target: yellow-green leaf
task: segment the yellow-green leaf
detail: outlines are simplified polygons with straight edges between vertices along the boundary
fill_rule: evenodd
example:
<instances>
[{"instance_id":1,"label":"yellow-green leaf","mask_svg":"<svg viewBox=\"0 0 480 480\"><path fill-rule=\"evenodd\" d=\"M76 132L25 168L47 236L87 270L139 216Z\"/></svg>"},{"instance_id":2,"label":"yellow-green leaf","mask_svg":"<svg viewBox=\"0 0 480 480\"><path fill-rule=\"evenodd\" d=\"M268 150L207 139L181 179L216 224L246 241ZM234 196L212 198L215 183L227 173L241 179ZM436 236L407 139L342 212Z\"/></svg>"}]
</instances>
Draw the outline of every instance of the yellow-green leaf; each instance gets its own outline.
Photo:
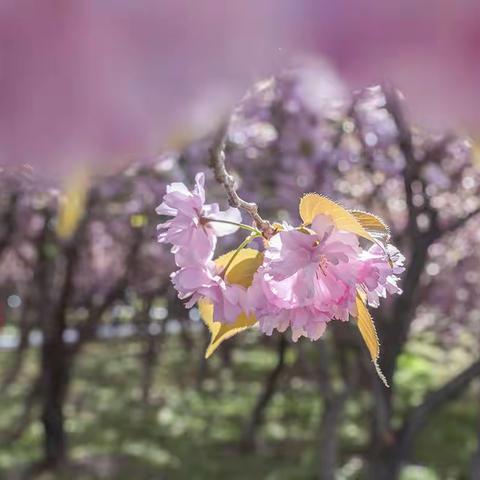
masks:
<instances>
[{"instance_id":1,"label":"yellow-green leaf","mask_svg":"<svg viewBox=\"0 0 480 480\"><path fill-rule=\"evenodd\" d=\"M380 350L379 341L373 320L360 294L358 294L356 299L357 313L358 311L357 320L357 325L364 341L369 351L378 375L384 384L388 387L387 380L379 368L378 361Z\"/></svg>"},{"instance_id":2,"label":"yellow-green leaf","mask_svg":"<svg viewBox=\"0 0 480 480\"><path fill-rule=\"evenodd\" d=\"M236 250L231 251L215 260L216 265L225 268L228 264L228 269L225 276L229 283L241 285L246 288L250 286L252 282L254 273L258 270L263 260L263 254L257 250L245 248L240 251L236 254ZM199 300L198 306L202 320L208 328L211 334L211 340L204 357L209 358L211 355L223 341L231 337L237 333L255 325L256 319L254 315L247 315L242 312L232 324L226 324L213 321L213 305L207 300ZM233 261L230 260L234 257Z\"/></svg>"},{"instance_id":3,"label":"yellow-green leaf","mask_svg":"<svg viewBox=\"0 0 480 480\"><path fill-rule=\"evenodd\" d=\"M317 215L321 214L330 216L338 229L350 232L365 238L372 242L376 241L369 233L350 212L340 205L325 197L316 193L309 193L302 197L299 207L300 216L305 225L310 225Z\"/></svg>"},{"instance_id":4,"label":"yellow-green leaf","mask_svg":"<svg viewBox=\"0 0 480 480\"><path fill-rule=\"evenodd\" d=\"M364 229L372 235L372 236L377 237L383 240L387 240L390 236L390 231L387 225L383 221L382 219L377 216L370 213L365 212L357 210L351 210L350 212L356 219Z\"/></svg>"},{"instance_id":5,"label":"yellow-green leaf","mask_svg":"<svg viewBox=\"0 0 480 480\"><path fill-rule=\"evenodd\" d=\"M263 262L263 254L255 249L245 248L236 253L235 249L221 256L214 261L219 267L226 267L234 256L233 260L230 264L226 273L226 279L229 283L241 285L247 289L251 284L255 273Z\"/></svg>"},{"instance_id":6,"label":"yellow-green leaf","mask_svg":"<svg viewBox=\"0 0 480 480\"><path fill-rule=\"evenodd\" d=\"M378 338L374 324L371 316L365 304L361 298L358 295L356 299L356 303L358 314L357 319L358 327L363 338L367 346L371 356L372 360L376 361L379 356L379 343Z\"/></svg>"},{"instance_id":7,"label":"yellow-green leaf","mask_svg":"<svg viewBox=\"0 0 480 480\"><path fill-rule=\"evenodd\" d=\"M207 300L199 300L198 306L202 320L208 328L211 334L211 339L206 351L205 356L207 360L223 341L246 329L255 325L256 319L254 315L247 316L247 315L243 313L239 315L234 323L230 324L225 324L213 321L213 305Z\"/></svg>"},{"instance_id":8,"label":"yellow-green leaf","mask_svg":"<svg viewBox=\"0 0 480 480\"><path fill-rule=\"evenodd\" d=\"M87 192L88 190L88 177L86 172L80 171L68 179L64 191L64 195L60 198L58 215L56 227L57 234L62 238L68 238L73 235L84 213Z\"/></svg>"}]
</instances>

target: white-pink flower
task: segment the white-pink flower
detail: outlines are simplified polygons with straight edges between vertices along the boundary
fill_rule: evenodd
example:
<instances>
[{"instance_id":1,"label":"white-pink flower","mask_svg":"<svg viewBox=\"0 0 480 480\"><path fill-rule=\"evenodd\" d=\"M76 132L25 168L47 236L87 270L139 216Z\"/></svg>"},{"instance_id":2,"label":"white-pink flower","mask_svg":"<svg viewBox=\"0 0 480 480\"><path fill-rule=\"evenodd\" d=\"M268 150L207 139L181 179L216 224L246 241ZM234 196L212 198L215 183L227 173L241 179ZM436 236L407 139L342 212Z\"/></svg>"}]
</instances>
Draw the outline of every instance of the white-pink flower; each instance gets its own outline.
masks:
<instances>
[{"instance_id":1,"label":"white-pink flower","mask_svg":"<svg viewBox=\"0 0 480 480\"><path fill-rule=\"evenodd\" d=\"M367 299L369 306L378 307L380 302L380 298L386 298L387 294L400 294L403 292L397 284L399 280L399 275L405 270L404 265L405 258L395 246L388 244L383 248L379 245L375 244L369 250L362 253L362 257L363 267L361 276L361 280L364 290L367 295Z\"/></svg>"},{"instance_id":2,"label":"white-pink flower","mask_svg":"<svg viewBox=\"0 0 480 480\"><path fill-rule=\"evenodd\" d=\"M214 262L208 262L203 266L192 266L182 268L171 275L172 283L177 291L180 299L189 299L185 306L190 309L199 299L207 299L213 304L214 310L213 320L223 323L230 323L234 322L246 306L246 289L240 285L230 284L223 279L220 274L220 268L215 265Z\"/></svg>"},{"instance_id":3,"label":"white-pink flower","mask_svg":"<svg viewBox=\"0 0 480 480\"><path fill-rule=\"evenodd\" d=\"M356 299L359 291L365 291L371 304L377 305L379 296L385 296L386 292L399 294L400 290L396 284L398 279L396 275L402 271L403 256L391 245L385 246L386 250L376 244L367 251L361 248L358 238L355 234L338 230L330 217L325 215L318 215L314 219L309 229L294 229L290 227L274 236L265 252L265 261L256 274L247 295L249 308L257 317L262 331L270 336L275 329L283 332L290 326L294 342L303 335L315 341L324 333L327 323L333 319L347 321L351 316L357 316Z\"/></svg>"},{"instance_id":4,"label":"white-pink flower","mask_svg":"<svg viewBox=\"0 0 480 480\"><path fill-rule=\"evenodd\" d=\"M361 252L357 236L351 233L339 231L328 216L318 215L308 230L300 230L288 229L279 233L271 239L269 247L265 250L265 263L256 274L252 286L249 291L249 306L256 314L262 330L269 335L274 328L284 330L288 324L291 328L294 341L302 335L316 340L323 334L327 322L334 318L347 321L350 314L356 314L355 298L361 264L359 257Z\"/></svg>"},{"instance_id":5,"label":"white-pink flower","mask_svg":"<svg viewBox=\"0 0 480 480\"><path fill-rule=\"evenodd\" d=\"M158 229L163 231L158 235L158 242L172 244L172 251L175 255L176 264L181 267L189 267L193 265L200 265L212 259L217 238L234 232L238 229L238 226L225 223L209 221L214 219L237 223L241 222L241 214L237 208L229 208L222 212L217 204L206 204L204 185L205 179L203 173L198 173L195 178L195 186L191 192L183 183L176 182L167 186L167 190L162 202L156 210L159 215L173 216L172 219L158 225Z\"/></svg>"}]
</instances>

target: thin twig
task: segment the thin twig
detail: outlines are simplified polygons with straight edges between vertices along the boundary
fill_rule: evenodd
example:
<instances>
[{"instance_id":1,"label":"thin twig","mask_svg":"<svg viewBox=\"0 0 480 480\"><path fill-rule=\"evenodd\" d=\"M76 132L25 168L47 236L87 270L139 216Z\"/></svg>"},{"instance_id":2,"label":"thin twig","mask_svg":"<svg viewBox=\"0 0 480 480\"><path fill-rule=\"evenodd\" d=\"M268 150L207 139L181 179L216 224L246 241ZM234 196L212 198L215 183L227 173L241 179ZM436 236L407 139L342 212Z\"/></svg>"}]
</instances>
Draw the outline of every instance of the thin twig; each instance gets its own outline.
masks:
<instances>
[{"instance_id":1,"label":"thin twig","mask_svg":"<svg viewBox=\"0 0 480 480\"><path fill-rule=\"evenodd\" d=\"M389 84L383 85L383 91L385 98L385 107L391 116L395 124L398 133L398 144L405 159L404 178L404 183L405 193L408 215L409 230L413 233L412 240L414 244L419 233L419 229L416 221L418 213L418 210L413 201L413 193L412 184L414 180L418 179L417 170L417 163L414 150L411 130L405 118L401 103L401 99L398 91Z\"/></svg>"},{"instance_id":2,"label":"thin twig","mask_svg":"<svg viewBox=\"0 0 480 480\"><path fill-rule=\"evenodd\" d=\"M465 215L465 216L458 219L452 222L446 226L440 231L433 234L433 240L437 240L443 235L455 232L465 225L469 220L480 214L480 207L479 207Z\"/></svg>"},{"instance_id":3,"label":"thin twig","mask_svg":"<svg viewBox=\"0 0 480 480\"><path fill-rule=\"evenodd\" d=\"M225 163L225 155L226 133L228 124L225 124L219 131L210 150L210 165L214 172L215 178L219 183L223 185L226 191L229 203L233 207L242 209L250 215L258 229L261 231L264 238L269 239L273 236L276 231L272 224L260 216L258 212L258 207L256 203L251 202L247 202L240 197L237 192L237 186L235 180L231 174L227 171Z\"/></svg>"}]
</instances>

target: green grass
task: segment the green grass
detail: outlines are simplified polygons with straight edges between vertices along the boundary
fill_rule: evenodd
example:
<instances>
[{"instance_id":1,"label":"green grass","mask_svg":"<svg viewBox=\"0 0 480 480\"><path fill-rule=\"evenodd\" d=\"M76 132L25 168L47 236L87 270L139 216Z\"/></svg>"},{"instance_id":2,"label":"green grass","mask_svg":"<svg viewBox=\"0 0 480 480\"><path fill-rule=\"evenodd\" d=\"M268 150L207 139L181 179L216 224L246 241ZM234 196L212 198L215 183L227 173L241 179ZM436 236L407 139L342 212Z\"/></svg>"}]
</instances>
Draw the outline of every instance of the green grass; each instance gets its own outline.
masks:
<instances>
[{"instance_id":1,"label":"green grass","mask_svg":"<svg viewBox=\"0 0 480 480\"><path fill-rule=\"evenodd\" d=\"M244 350L236 349L232 369L223 368L217 355L208 364L208 373L201 392L195 386L201 355L200 347L187 354L174 336L165 345L156 371L151 403L146 405L141 402L140 354L142 346L137 342L115 342L89 345L76 362L73 382L66 409L71 459L84 466L75 475L70 471L62 478L132 480L229 479L296 480L314 478L317 465L317 434L321 408L321 399L317 384L293 373L285 379L268 412L268 421L262 432L260 449L255 454L245 454L238 446L243 426L253 406L266 374L275 364L275 356L271 350L250 342L248 335ZM475 397L471 393L437 413L417 440L415 461L429 468L405 470L405 478L413 478L409 472L423 472L425 478L460 478L465 472L469 456L474 448ZM338 478L345 479L359 478L360 460L354 453L363 447L367 441L365 410L369 400L365 398L352 398L347 407L342 430L342 468ZM427 386L434 385L443 368L433 358L413 352L401 358L398 380L401 388L399 411L408 403L418 401ZM2 442L0 449L0 477L39 458L41 454L41 426L34 421L21 438L13 443ZM4 430L20 413L23 394L35 374L35 355L32 351L20 380L1 398L0 431ZM8 354L1 353L0 366L8 363ZM292 364L296 355L290 352L287 363ZM87 466L97 473L88 473Z\"/></svg>"}]
</instances>

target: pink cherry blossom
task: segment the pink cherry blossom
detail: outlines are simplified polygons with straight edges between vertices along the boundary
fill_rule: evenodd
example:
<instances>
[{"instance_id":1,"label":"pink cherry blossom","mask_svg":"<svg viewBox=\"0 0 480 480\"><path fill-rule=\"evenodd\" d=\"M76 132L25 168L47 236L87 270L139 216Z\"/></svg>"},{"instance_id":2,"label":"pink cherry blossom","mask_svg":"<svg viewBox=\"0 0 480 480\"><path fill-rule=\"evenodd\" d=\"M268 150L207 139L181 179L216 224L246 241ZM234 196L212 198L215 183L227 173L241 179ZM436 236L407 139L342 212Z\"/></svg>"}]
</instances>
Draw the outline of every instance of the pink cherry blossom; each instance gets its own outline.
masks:
<instances>
[{"instance_id":1,"label":"pink cherry blossom","mask_svg":"<svg viewBox=\"0 0 480 480\"><path fill-rule=\"evenodd\" d=\"M223 220L237 223L241 222L241 214L237 208L229 208L225 211L220 211L218 204L205 204L204 173L198 173L195 178L195 188L191 191L182 183L176 182L167 186L167 190L162 202L156 210L157 214L172 216L172 219L158 225L158 229L162 230L158 237L159 243L172 243L172 251L175 255L175 260L178 266L187 267L198 264L203 264L212 259L216 244L217 238L235 232L239 226L207 220Z\"/></svg>"},{"instance_id":2,"label":"pink cherry blossom","mask_svg":"<svg viewBox=\"0 0 480 480\"><path fill-rule=\"evenodd\" d=\"M232 323L245 310L246 300L246 289L240 285L230 284L223 279L221 275L221 269L212 262L208 262L203 266L192 266L182 268L171 275L172 283L177 291L180 299L189 299L185 306L190 309L199 299L207 299L213 304L214 310L213 320L223 323Z\"/></svg>"},{"instance_id":3,"label":"pink cherry blossom","mask_svg":"<svg viewBox=\"0 0 480 480\"><path fill-rule=\"evenodd\" d=\"M356 314L355 302L358 279L362 265L360 259L361 249L356 235L336 229L330 217L320 214L314 220L309 231L289 229L281 232L272 238L265 254L265 263L256 274L249 295L249 305L255 311L262 331L270 335L274 327L283 331L288 324L291 328L294 341L303 335L316 340L323 334L327 322L334 318L347 321L350 314Z\"/></svg>"},{"instance_id":4,"label":"pink cherry blossom","mask_svg":"<svg viewBox=\"0 0 480 480\"><path fill-rule=\"evenodd\" d=\"M262 331L270 336L275 328L283 333L290 326L294 342L303 335L315 341L322 336L329 321L333 319L345 321L357 314L356 305L356 297L359 289L365 291L371 304L377 306L379 296L385 296L386 292L399 293L396 275L402 271L403 257L392 245L383 248L375 244L369 251L362 250L357 235L337 229L329 216L317 215L309 229L294 229L290 226L272 238L265 252L265 262L255 275L252 286L248 292L248 305L257 317Z\"/></svg>"},{"instance_id":5,"label":"pink cherry blossom","mask_svg":"<svg viewBox=\"0 0 480 480\"><path fill-rule=\"evenodd\" d=\"M374 245L367 250L360 245L358 236L350 232L339 230L329 215L317 215L309 227L294 228L285 224L282 230L270 239L265 249L263 263L254 275L252 285L248 288L226 281L221 267L212 260L218 237L232 233L238 229L241 219L240 212L233 208L221 212L217 204L205 204L204 174L196 175L194 190L190 190L182 183L173 183L168 186L162 203L157 209L157 213L174 217L159 226L159 242L171 244L179 270L170 276L179 298L187 300L186 306L190 308L200 300L208 300L213 306L213 320L226 324L234 322L242 312L255 314L263 333L271 335L275 329L283 333L290 327L294 341L303 336L316 340L320 338L331 320L349 321L350 316L357 316L356 298L359 293L366 293L368 304L378 306L380 297L386 297L386 293L400 293L397 275L403 271L404 258L396 248L390 245Z\"/></svg>"},{"instance_id":6,"label":"pink cherry blossom","mask_svg":"<svg viewBox=\"0 0 480 480\"><path fill-rule=\"evenodd\" d=\"M405 257L401 254L397 248L388 243L384 249L375 243L368 251L364 251L362 255L362 260L364 264L362 272L362 280L363 288L367 296L368 305L375 307L379 307L380 298L386 298L387 294L399 294L403 292L396 283L400 280L398 276L405 270L404 265Z\"/></svg>"}]
</instances>

